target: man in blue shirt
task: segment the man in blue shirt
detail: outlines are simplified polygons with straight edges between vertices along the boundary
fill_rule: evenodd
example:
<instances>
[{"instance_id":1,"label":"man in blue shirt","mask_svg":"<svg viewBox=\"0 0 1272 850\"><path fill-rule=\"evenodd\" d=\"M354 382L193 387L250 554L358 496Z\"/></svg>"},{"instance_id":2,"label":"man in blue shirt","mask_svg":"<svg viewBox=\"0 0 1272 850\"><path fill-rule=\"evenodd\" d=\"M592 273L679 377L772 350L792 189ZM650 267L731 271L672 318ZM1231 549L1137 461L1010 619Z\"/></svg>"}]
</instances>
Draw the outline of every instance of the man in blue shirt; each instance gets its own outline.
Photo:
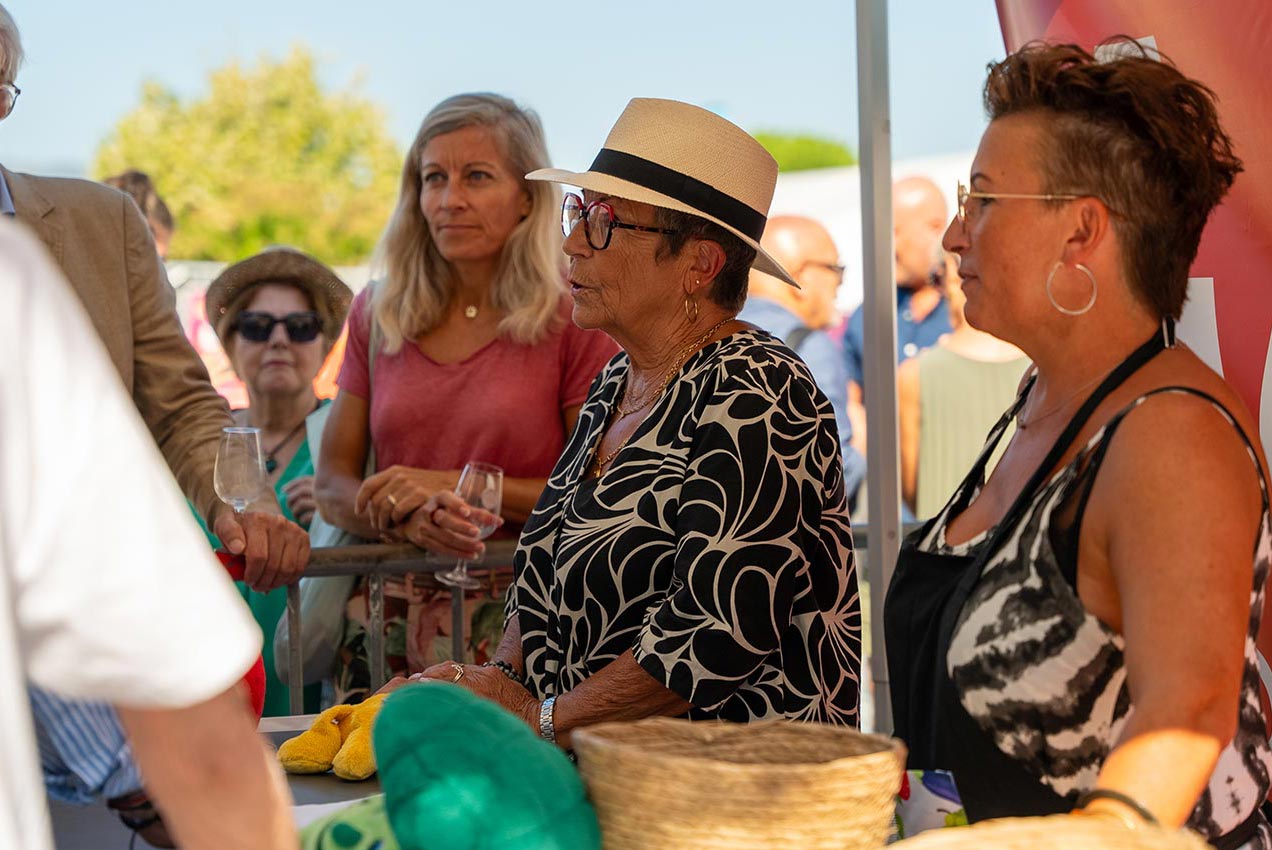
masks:
<instances>
[{"instance_id":1,"label":"man in blue shirt","mask_svg":"<svg viewBox=\"0 0 1272 850\"><path fill-rule=\"evenodd\" d=\"M835 320L835 297L843 275L843 266L838 263L838 251L829 233L817 222L804 217L780 216L768 220L761 244L799 282L801 289L797 290L763 273L753 272L750 277L747 303L738 317L764 329L786 342L808 366L814 379L832 404L840 437L847 499L852 503L865 474L865 459L851 444L853 432L847 411L847 375L842 352L826 330Z\"/></svg>"},{"instance_id":2,"label":"man in blue shirt","mask_svg":"<svg viewBox=\"0 0 1272 850\"><path fill-rule=\"evenodd\" d=\"M949 220L945 198L938 187L928 178L912 177L894 182L892 199L894 228L894 277L897 295L897 363L903 362L929 347L952 330L948 304L944 298L942 284L945 271L945 262L941 239ZM866 418L864 402L863 357L865 334L863 309L859 308L850 318L845 331L843 347L848 379L848 411L852 422L854 447L864 456L866 449Z\"/></svg>"}]
</instances>

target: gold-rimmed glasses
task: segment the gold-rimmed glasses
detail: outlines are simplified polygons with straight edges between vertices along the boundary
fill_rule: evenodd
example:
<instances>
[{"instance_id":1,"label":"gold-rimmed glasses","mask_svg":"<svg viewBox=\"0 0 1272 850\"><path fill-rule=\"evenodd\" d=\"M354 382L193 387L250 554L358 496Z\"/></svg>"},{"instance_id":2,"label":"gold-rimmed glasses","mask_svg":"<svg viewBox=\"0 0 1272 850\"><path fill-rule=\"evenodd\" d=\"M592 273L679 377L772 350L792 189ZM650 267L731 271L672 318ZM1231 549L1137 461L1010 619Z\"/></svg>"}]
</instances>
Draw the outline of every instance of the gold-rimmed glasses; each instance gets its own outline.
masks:
<instances>
[{"instance_id":1,"label":"gold-rimmed glasses","mask_svg":"<svg viewBox=\"0 0 1272 850\"><path fill-rule=\"evenodd\" d=\"M1086 195L1070 194L1040 194L1018 193L992 193L971 191L960 181L957 185L957 215L961 225L967 225L967 200L971 198L992 199L1023 199L1053 201L1063 201L1076 200Z\"/></svg>"}]
</instances>

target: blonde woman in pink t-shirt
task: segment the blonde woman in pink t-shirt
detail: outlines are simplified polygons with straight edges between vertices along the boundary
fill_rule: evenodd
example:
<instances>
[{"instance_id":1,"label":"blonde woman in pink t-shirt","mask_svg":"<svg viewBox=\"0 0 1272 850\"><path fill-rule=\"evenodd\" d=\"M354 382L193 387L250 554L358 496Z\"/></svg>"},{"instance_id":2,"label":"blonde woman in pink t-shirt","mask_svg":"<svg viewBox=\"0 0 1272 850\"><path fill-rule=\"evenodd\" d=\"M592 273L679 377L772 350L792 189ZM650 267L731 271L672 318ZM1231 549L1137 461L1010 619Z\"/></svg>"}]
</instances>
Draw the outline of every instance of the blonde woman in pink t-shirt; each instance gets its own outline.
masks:
<instances>
[{"instance_id":1,"label":"blonde woman in pink t-shirt","mask_svg":"<svg viewBox=\"0 0 1272 850\"><path fill-rule=\"evenodd\" d=\"M504 468L503 534L513 534L534 507L596 374L619 349L605 333L579 330L569 319L570 300L565 290L559 225L560 191L549 184L527 182L522 175L547 164L546 146L538 116L495 94L453 96L436 106L425 118L406 158L397 206L377 252L382 279L358 296L351 310L348 342L336 399L324 436L315 487L320 512L332 523L366 538L410 542L444 556L480 558L482 543L438 528L420 508L438 490L453 490L464 464L475 459ZM432 647L449 595L408 586L391 589L386 605L388 669L397 674L420 670L437 660ZM362 630L350 629L337 688L341 696L356 696L369 686ZM356 592L349 609L354 622L365 622L365 592ZM367 451L374 446L377 472L363 480ZM372 369L368 367L373 325L378 345Z\"/></svg>"}]
</instances>

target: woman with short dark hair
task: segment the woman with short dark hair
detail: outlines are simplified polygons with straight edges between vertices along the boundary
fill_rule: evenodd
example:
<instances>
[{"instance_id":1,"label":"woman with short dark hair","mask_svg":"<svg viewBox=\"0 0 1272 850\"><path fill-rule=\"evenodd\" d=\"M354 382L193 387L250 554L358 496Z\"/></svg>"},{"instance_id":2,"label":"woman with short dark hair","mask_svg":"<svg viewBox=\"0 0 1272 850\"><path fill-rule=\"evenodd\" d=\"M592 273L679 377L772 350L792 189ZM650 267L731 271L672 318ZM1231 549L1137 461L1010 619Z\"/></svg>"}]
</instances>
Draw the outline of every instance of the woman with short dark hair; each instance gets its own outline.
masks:
<instances>
[{"instance_id":1,"label":"woman with short dark hair","mask_svg":"<svg viewBox=\"0 0 1272 850\"><path fill-rule=\"evenodd\" d=\"M1077 46L1032 44L991 67L984 96L990 119L943 244L959 258L967 322L1021 348L1036 366L949 504L904 543L884 612L896 732L909 746L911 767L951 769L971 819L1082 810L1194 828L1219 848L1272 846L1259 806L1268 793L1272 759L1261 714L1255 649L1271 552L1266 467L1255 423L1234 391L1173 335L1203 226L1242 168L1219 121L1213 93L1163 59L1138 54L1100 63ZM1013 419L1017 430L987 481L986 463Z\"/></svg>"}]
</instances>

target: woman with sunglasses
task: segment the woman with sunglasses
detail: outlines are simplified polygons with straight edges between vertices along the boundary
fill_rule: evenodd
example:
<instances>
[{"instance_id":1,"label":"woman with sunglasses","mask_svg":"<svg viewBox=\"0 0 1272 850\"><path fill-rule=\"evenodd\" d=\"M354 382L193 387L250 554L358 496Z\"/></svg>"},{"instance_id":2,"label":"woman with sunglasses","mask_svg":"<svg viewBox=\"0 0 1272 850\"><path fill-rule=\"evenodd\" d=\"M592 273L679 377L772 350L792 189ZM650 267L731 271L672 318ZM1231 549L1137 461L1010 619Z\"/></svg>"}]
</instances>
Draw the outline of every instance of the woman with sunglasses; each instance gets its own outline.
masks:
<instances>
[{"instance_id":1,"label":"woman with sunglasses","mask_svg":"<svg viewBox=\"0 0 1272 850\"><path fill-rule=\"evenodd\" d=\"M340 332L353 293L328 267L310 256L289 248L272 248L228 267L207 288L206 310L235 371L246 386L250 406L233 412L237 424L259 428L266 472L285 516L307 528L314 513L314 462L306 435L306 418L322 404L313 391L313 381ZM286 604L286 587L263 594L239 586L269 643ZM273 665L273 652L265 651L266 681L265 716L288 714L288 690L277 677ZM307 710L317 709L319 685L312 685L304 692ZM213 546L220 543L209 534Z\"/></svg>"},{"instance_id":2,"label":"woman with sunglasses","mask_svg":"<svg viewBox=\"0 0 1272 850\"><path fill-rule=\"evenodd\" d=\"M439 491L452 491L468 461L486 462L503 468L502 533L512 537L531 511L574 423L591 382L618 348L604 333L581 330L570 322L558 227L560 193L549 185L527 183L524 173L547 165L546 145L538 116L506 98L491 94L464 94L442 101L425 117L405 159L398 202L376 255L380 279L354 300L339 388L323 440L316 495L324 519L364 538L411 542L446 557L478 558L485 547L478 538L439 527L423 506ZM449 592L426 580L386 583L387 668L398 674L418 671L449 654L450 641L435 641L441 623L449 624ZM337 685L338 696L351 700L368 688L365 585L352 598ZM364 480L366 457L373 448L376 471Z\"/></svg>"},{"instance_id":3,"label":"woman with sunglasses","mask_svg":"<svg viewBox=\"0 0 1272 850\"><path fill-rule=\"evenodd\" d=\"M990 119L943 244L959 257L967 323L1018 346L1035 364L970 471L943 509L904 542L883 610L896 733L909 747L911 769L951 769L970 819L1077 811L1195 829L1217 848L1268 848L1272 834L1259 809L1269 790L1272 758L1262 715L1256 647L1272 550L1267 472L1255 422L1235 391L1174 337L1204 225L1241 170L1209 89L1133 43L1119 43L1104 62L1076 46L1037 43L991 66L984 97ZM991 474L986 465L1000 444L1007 445Z\"/></svg>"},{"instance_id":4,"label":"woman with sunglasses","mask_svg":"<svg viewBox=\"0 0 1272 850\"><path fill-rule=\"evenodd\" d=\"M777 718L856 724L859 693L860 613L838 433L831 405L797 355L771 335L739 320L752 267L794 286L794 278L760 246L778 165L753 137L706 109L670 100L633 99L587 172L546 169L528 177L580 187L584 194L567 194L561 212L576 324L605 330L624 347L593 385L573 433L519 541L503 641L490 668L444 663L425 672L427 677L459 683L515 712L549 741L568 747L574 729L604 721L670 715L738 721ZM468 530L453 494L441 493L427 506L448 529Z\"/></svg>"}]
</instances>

